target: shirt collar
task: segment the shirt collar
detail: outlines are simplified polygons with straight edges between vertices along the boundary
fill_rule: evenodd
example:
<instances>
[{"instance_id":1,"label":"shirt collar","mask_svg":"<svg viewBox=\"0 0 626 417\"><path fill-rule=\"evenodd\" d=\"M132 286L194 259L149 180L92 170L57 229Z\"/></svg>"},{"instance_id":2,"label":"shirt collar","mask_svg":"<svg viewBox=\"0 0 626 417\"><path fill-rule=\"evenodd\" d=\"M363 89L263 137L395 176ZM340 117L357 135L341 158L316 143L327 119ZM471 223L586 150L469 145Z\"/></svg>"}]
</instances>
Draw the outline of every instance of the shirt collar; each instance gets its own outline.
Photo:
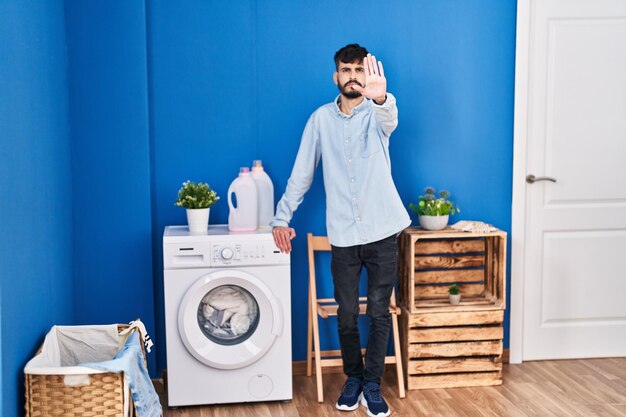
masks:
<instances>
[{"instance_id":1,"label":"shirt collar","mask_svg":"<svg viewBox=\"0 0 626 417\"><path fill-rule=\"evenodd\" d=\"M352 109L352 113L349 115L347 115L341 111L339 107L339 103L341 98L341 94L340 94L335 98L334 102L334 106L338 115L345 118L350 118L366 108L366 106L369 102L370 100L366 98L359 105Z\"/></svg>"}]
</instances>

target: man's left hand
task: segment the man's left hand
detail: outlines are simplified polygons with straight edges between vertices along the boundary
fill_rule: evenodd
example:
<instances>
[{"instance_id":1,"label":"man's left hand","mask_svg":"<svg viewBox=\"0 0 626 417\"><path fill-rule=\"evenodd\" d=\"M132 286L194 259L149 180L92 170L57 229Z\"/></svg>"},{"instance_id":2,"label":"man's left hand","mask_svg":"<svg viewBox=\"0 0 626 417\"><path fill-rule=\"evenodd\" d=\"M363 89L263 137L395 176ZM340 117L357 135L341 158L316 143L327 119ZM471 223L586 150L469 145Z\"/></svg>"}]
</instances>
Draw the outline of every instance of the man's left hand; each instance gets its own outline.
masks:
<instances>
[{"instance_id":1,"label":"man's left hand","mask_svg":"<svg viewBox=\"0 0 626 417\"><path fill-rule=\"evenodd\" d=\"M365 70L365 88L358 85L352 85L352 88L360 93L365 97L373 100L378 104L383 104L386 99L386 80L384 73L382 62L376 60L375 56L369 54L364 58L363 63Z\"/></svg>"}]
</instances>

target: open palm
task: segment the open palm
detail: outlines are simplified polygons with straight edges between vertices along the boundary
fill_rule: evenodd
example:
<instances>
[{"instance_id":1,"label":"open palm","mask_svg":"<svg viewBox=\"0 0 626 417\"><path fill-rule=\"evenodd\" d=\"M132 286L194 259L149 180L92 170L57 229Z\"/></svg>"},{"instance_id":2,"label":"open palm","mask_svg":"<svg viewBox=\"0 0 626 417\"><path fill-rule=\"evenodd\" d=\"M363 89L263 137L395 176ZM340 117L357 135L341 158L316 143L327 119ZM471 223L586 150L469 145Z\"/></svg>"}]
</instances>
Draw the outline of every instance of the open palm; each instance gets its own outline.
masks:
<instances>
[{"instance_id":1,"label":"open palm","mask_svg":"<svg viewBox=\"0 0 626 417\"><path fill-rule=\"evenodd\" d=\"M376 60L375 56L369 54L364 58L365 80L365 88L358 85L353 85L352 88L360 93L365 97L376 101L380 103L385 100L386 90L386 80L384 73L382 62Z\"/></svg>"}]
</instances>

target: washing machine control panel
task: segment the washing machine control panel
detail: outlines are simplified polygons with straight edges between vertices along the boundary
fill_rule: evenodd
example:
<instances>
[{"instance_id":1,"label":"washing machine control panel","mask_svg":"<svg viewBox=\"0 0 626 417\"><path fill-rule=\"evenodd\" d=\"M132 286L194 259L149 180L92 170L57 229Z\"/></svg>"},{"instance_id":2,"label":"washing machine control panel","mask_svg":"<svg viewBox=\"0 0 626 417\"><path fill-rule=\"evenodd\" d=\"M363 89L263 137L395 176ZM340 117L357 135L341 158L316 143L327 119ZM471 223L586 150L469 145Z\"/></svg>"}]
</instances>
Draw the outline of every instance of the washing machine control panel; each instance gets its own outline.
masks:
<instances>
[{"instance_id":1,"label":"washing machine control panel","mask_svg":"<svg viewBox=\"0 0 626 417\"><path fill-rule=\"evenodd\" d=\"M273 243L263 242L253 242L225 243L215 243L211 245L211 262L212 266L238 266L251 265L284 263L284 257L288 257L288 255L282 254Z\"/></svg>"}]
</instances>

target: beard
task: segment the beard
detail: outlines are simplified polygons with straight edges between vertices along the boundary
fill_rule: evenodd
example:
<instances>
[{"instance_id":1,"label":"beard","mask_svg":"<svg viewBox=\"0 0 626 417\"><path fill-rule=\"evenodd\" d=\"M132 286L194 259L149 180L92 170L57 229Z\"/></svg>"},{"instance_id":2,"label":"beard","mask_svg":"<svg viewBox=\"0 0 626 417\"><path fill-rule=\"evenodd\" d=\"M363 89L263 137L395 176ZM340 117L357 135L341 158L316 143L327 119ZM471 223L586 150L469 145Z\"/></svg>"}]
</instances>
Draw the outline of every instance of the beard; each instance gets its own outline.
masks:
<instances>
[{"instance_id":1,"label":"beard","mask_svg":"<svg viewBox=\"0 0 626 417\"><path fill-rule=\"evenodd\" d=\"M357 91L352 89L348 84L352 84L353 83L363 87L358 81L353 80L346 82L343 86L339 86L339 90L341 94L347 98L352 99L361 97L361 93Z\"/></svg>"}]
</instances>

